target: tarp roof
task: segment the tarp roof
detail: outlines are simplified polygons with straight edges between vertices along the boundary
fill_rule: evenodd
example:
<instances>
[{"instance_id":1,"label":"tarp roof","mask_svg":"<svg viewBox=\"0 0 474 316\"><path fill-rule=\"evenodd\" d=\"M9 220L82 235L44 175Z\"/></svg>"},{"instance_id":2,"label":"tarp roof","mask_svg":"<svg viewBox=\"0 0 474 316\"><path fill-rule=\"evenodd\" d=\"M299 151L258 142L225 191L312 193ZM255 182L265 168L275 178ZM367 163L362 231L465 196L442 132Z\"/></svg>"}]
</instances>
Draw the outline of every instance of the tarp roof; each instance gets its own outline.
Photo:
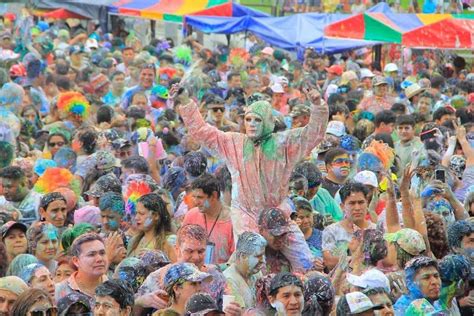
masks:
<instances>
[{"instance_id":1,"label":"tarp roof","mask_svg":"<svg viewBox=\"0 0 474 316\"><path fill-rule=\"evenodd\" d=\"M448 19L445 19L435 23L418 28L403 34L402 45L409 47L429 48L452 49L474 49L474 19L463 19L452 18Z\"/></svg>"},{"instance_id":2,"label":"tarp roof","mask_svg":"<svg viewBox=\"0 0 474 316\"><path fill-rule=\"evenodd\" d=\"M195 14L200 15L223 16L233 16L233 11L234 7L232 1L226 0L120 0L112 3L109 7L109 12L112 14L133 16L151 19L156 19L175 22L182 22L182 17L185 15Z\"/></svg>"},{"instance_id":3,"label":"tarp roof","mask_svg":"<svg viewBox=\"0 0 474 316\"><path fill-rule=\"evenodd\" d=\"M92 19L96 19L106 21L107 19L108 6L116 0L30 0L33 6L40 9L57 9L62 8L80 15Z\"/></svg>"},{"instance_id":4,"label":"tarp roof","mask_svg":"<svg viewBox=\"0 0 474 316\"><path fill-rule=\"evenodd\" d=\"M376 42L371 41L332 39L324 37L323 31L325 26L348 17L348 15L342 14L307 13L305 14L299 14L283 17L254 17L250 16L234 17L186 16L184 21L194 28L206 33L212 33L229 34L248 31L253 33L270 44L288 50L296 50L307 47L312 47L319 51L333 53L353 48L376 44ZM385 11L389 9L385 2L373 7L368 11Z\"/></svg>"}]
</instances>

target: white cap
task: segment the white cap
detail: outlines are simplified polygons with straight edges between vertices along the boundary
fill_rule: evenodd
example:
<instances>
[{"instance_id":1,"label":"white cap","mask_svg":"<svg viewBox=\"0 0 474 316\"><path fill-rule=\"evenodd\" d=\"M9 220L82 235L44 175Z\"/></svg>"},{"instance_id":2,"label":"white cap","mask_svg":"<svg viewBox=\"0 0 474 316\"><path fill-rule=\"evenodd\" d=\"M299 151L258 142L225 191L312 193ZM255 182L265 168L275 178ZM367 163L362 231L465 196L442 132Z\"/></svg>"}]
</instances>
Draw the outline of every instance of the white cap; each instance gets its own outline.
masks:
<instances>
[{"instance_id":1,"label":"white cap","mask_svg":"<svg viewBox=\"0 0 474 316\"><path fill-rule=\"evenodd\" d=\"M335 136L340 137L346 134L344 123L339 121L330 121L327 126L326 133L326 134L330 134Z\"/></svg>"},{"instance_id":2,"label":"white cap","mask_svg":"<svg viewBox=\"0 0 474 316\"><path fill-rule=\"evenodd\" d=\"M369 185L373 187L378 187L378 182L376 174L373 172L368 170L364 170L357 173L354 177L354 181L365 185Z\"/></svg>"},{"instance_id":3,"label":"white cap","mask_svg":"<svg viewBox=\"0 0 474 316\"><path fill-rule=\"evenodd\" d=\"M274 51L274 49L270 47L266 46L268 47L266 47L260 52L264 53L262 54L273 55Z\"/></svg>"},{"instance_id":4,"label":"white cap","mask_svg":"<svg viewBox=\"0 0 474 316\"><path fill-rule=\"evenodd\" d=\"M364 289L373 288L383 288L388 294L390 291L390 283L387 277L379 270L374 268L367 271L360 276L348 273L346 277L348 282L353 285Z\"/></svg>"},{"instance_id":5,"label":"white cap","mask_svg":"<svg viewBox=\"0 0 474 316\"><path fill-rule=\"evenodd\" d=\"M374 306L369 297L364 294L361 292L350 292L345 295L346 300L348 304L351 314L356 314L371 310L375 307Z\"/></svg>"},{"instance_id":6,"label":"white cap","mask_svg":"<svg viewBox=\"0 0 474 316\"><path fill-rule=\"evenodd\" d=\"M370 69L366 68L362 68L360 71L360 75L361 79L369 77L367 78L373 78L375 76L373 72Z\"/></svg>"},{"instance_id":7,"label":"white cap","mask_svg":"<svg viewBox=\"0 0 474 316\"><path fill-rule=\"evenodd\" d=\"M92 48L96 48L97 50L98 46L99 48L97 40L92 38L89 38L86 40L85 47L89 49Z\"/></svg>"},{"instance_id":8,"label":"white cap","mask_svg":"<svg viewBox=\"0 0 474 316\"><path fill-rule=\"evenodd\" d=\"M280 83L276 83L271 86L271 89L274 94L275 93L284 93L284 90L281 84Z\"/></svg>"},{"instance_id":9,"label":"white cap","mask_svg":"<svg viewBox=\"0 0 474 316\"><path fill-rule=\"evenodd\" d=\"M397 65L393 63L391 63L387 64L384 68L384 72L393 72L398 71L398 67Z\"/></svg>"},{"instance_id":10,"label":"white cap","mask_svg":"<svg viewBox=\"0 0 474 316\"><path fill-rule=\"evenodd\" d=\"M286 84L287 85L289 84L289 80L285 77L283 76L279 76L276 81L276 83L278 83L282 85Z\"/></svg>"}]
</instances>

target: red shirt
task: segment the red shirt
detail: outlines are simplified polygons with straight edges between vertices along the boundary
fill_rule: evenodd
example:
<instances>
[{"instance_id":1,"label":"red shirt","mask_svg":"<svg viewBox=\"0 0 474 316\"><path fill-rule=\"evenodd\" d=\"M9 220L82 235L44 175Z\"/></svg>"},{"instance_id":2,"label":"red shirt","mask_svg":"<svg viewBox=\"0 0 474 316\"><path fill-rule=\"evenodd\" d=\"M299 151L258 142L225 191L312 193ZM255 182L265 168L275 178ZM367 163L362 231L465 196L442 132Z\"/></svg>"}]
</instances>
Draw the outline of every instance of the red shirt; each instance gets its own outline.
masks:
<instances>
[{"instance_id":1,"label":"red shirt","mask_svg":"<svg viewBox=\"0 0 474 316\"><path fill-rule=\"evenodd\" d=\"M213 263L216 264L226 263L235 249L232 224L230 217L223 219L218 218L217 222L213 219L206 219L203 213L199 211L199 208L195 207L187 212L182 223L182 227L188 224L193 224L198 225L204 228L209 236L209 241L214 243L215 247L213 259Z\"/></svg>"}]
</instances>

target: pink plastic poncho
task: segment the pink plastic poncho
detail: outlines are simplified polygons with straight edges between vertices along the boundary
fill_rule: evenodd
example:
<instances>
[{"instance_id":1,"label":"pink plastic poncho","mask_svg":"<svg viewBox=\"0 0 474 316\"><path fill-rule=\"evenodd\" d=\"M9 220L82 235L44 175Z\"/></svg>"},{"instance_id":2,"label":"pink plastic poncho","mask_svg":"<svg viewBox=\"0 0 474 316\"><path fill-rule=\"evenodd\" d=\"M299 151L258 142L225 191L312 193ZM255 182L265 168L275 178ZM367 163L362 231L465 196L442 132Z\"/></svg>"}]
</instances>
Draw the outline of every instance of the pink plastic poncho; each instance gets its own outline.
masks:
<instances>
[{"instance_id":1,"label":"pink plastic poncho","mask_svg":"<svg viewBox=\"0 0 474 316\"><path fill-rule=\"evenodd\" d=\"M232 190L231 213L235 238L244 231L258 232L257 220L261 210L271 207L279 207L290 214L289 206L285 203L288 193L288 184L291 173L297 163L306 156L323 140L328 120L328 107L312 107L310 120L308 126L272 134L260 144L256 144L243 133L223 132L205 122L202 117L195 102L189 104L181 107L181 115L190 135L224 160L232 176ZM311 267L312 263L310 251L301 232L295 224L294 229L295 233L289 238L292 252L297 252L292 255L285 251L282 252L290 261L294 270L305 270ZM255 113L263 118L264 130L273 127L271 113L271 107L258 107ZM249 107L254 107L255 103Z\"/></svg>"}]
</instances>

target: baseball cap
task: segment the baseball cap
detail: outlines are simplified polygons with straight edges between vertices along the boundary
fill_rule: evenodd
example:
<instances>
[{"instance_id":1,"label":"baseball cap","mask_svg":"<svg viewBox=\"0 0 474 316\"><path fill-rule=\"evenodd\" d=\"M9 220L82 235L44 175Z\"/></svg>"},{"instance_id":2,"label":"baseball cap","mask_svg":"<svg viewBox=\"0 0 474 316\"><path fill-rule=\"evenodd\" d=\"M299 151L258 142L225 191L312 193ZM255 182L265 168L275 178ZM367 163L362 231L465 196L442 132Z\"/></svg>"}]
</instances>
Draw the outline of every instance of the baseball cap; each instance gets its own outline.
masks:
<instances>
[{"instance_id":1,"label":"baseball cap","mask_svg":"<svg viewBox=\"0 0 474 316\"><path fill-rule=\"evenodd\" d=\"M289 80L285 77L283 76L281 76L277 78L276 82L282 85L286 84L287 85L289 84Z\"/></svg>"},{"instance_id":2,"label":"baseball cap","mask_svg":"<svg viewBox=\"0 0 474 316\"><path fill-rule=\"evenodd\" d=\"M2 239L5 238L8 233L11 229L19 229L25 233L26 233L27 229L27 227L25 224L18 222L12 221L8 221L0 227L0 232Z\"/></svg>"},{"instance_id":3,"label":"baseball cap","mask_svg":"<svg viewBox=\"0 0 474 316\"><path fill-rule=\"evenodd\" d=\"M202 272L193 264L189 263L177 263L171 265L167 271L164 277L164 287L168 292L178 281L182 280L192 282L200 282L209 280L213 277L210 274Z\"/></svg>"},{"instance_id":4,"label":"baseball cap","mask_svg":"<svg viewBox=\"0 0 474 316\"><path fill-rule=\"evenodd\" d=\"M290 226L289 220L281 209L277 208L269 208L265 209L260 213L258 221L258 225L263 228L269 231L271 235L276 236L281 236L291 231Z\"/></svg>"},{"instance_id":5,"label":"baseball cap","mask_svg":"<svg viewBox=\"0 0 474 316\"><path fill-rule=\"evenodd\" d=\"M11 40L12 36L11 33L9 31L5 31L1 33L0 34L0 39L3 40L7 38L10 38Z\"/></svg>"},{"instance_id":6,"label":"baseball cap","mask_svg":"<svg viewBox=\"0 0 474 316\"><path fill-rule=\"evenodd\" d=\"M266 47L261 51L263 55L264 54L269 55L273 55L274 51L274 49L270 47L266 46L268 47Z\"/></svg>"},{"instance_id":7,"label":"baseball cap","mask_svg":"<svg viewBox=\"0 0 474 316\"><path fill-rule=\"evenodd\" d=\"M341 76L340 85L344 85L348 84L351 80L357 80L358 78L357 74L354 71L350 70L349 71L343 72Z\"/></svg>"},{"instance_id":8,"label":"baseball cap","mask_svg":"<svg viewBox=\"0 0 474 316\"><path fill-rule=\"evenodd\" d=\"M122 149L128 147L132 146L131 145L130 141L127 140L122 138L118 138L118 139L113 140L111 144L113 149L116 150Z\"/></svg>"},{"instance_id":9,"label":"baseball cap","mask_svg":"<svg viewBox=\"0 0 474 316\"><path fill-rule=\"evenodd\" d=\"M85 43L85 47L89 49L93 48L97 49L99 47L98 44L97 40L93 38L88 38Z\"/></svg>"},{"instance_id":10,"label":"baseball cap","mask_svg":"<svg viewBox=\"0 0 474 316\"><path fill-rule=\"evenodd\" d=\"M394 233L388 233L384 235L385 240L396 243L399 247L408 253L414 256L418 256L427 249L424 240L422 236L418 231L408 228L404 228Z\"/></svg>"},{"instance_id":11,"label":"baseball cap","mask_svg":"<svg viewBox=\"0 0 474 316\"><path fill-rule=\"evenodd\" d=\"M116 164L116 160L115 156L111 153L107 151L102 150L95 153L96 164L96 168L99 170L107 170L112 168L117 165Z\"/></svg>"},{"instance_id":12,"label":"baseball cap","mask_svg":"<svg viewBox=\"0 0 474 316\"><path fill-rule=\"evenodd\" d=\"M310 115L310 111L311 113L309 106L302 104L296 104L292 109L290 113L290 116L293 117L297 117L303 115Z\"/></svg>"},{"instance_id":13,"label":"baseball cap","mask_svg":"<svg viewBox=\"0 0 474 316\"><path fill-rule=\"evenodd\" d=\"M340 137L346 134L344 123L339 121L330 121L327 126L326 133L326 134L330 134L335 136Z\"/></svg>"},{"instance_id":14,"label":"baseball cap","mask_svg":"<svg viewBox=\"0 0 474 316\"><path fill-rule=\"evenodd\" d=\"M328 73L332 73L337 75L340 76L342 75L343 71L343 70L342 66L338 65L333 65L325 69Z\"/></svg>"},{"instance_id":15,"label":"baseball cap","mask_svg":"<svg viewBox=\"0 0 474 316\"><path fill-rule=\"evenodd\" d=\"M369 77L367 78L373 78L375 76L373 72L370 69L366 68L362 68L360 71L360 75L361 79Z\"/></svg>"},{"instance_id":16,"label":"baseball cap","mask_svg":"<svg viewBox=\"0 0 474 316\"><path fill-rule=\"evenodd\" d=\"M364 170L357 173L354 177L354 181L362 184L367 185L378 188L378 182L376 174L373 172L368 170Z\"/></svg>"},{"instance_id":17,"label":"baseball cap","mask_svg":"<svg viewBox=\"0 0 474 316\"><path fill-rule=\"evenodd\" d=\"M391 63L387 64L384 68L384 72L393 72L398 71L398 67L397 65L393 63Z\"/></svg>"},{"instance_id":18,"label":"baseball cap","mask_svg":"<svg viewBox=\"0 0 474 316\"><path fill-rule=\"evenodd\" d=\"M424 89L419 85L420 84L414 83L410 85L405 89L405 94L407 98L410 98L424 91L426 89Z\"/></svg>"},{"instance_id":19,"label":"baseball cap","mask_svg":"<svg viewBox=\"0 0 474 316\"><path fill-rule=\"evenodd\" d=\"M185 315L194 316L203 316L210 312L216 312L225 315L218 307L214 300L209 294L205 293L196 293L189 298L186 304L186 311Z\"/></svg>"},{"instance_id":20,"label":"baseball cap","mask_svg":"<svg viewBox=\"0 0 474 316\"><path fill-rule=\"evenodd\" d=\"M346 293L345 298L349 307L351 314L356 314L364 312L372 309L375 307L371 301L368 296L367 296L361 292L355 291L357 292Z\"/></svg>"},{"instance_id":21,"label":"baseball cap","mask_svg":"<svg viewBox=\"0 0 474 316\"><path fill-rule=\"evenodd\" d=\"M382 76L378 76L378 75L374 77L373 76L372 82L373 86L379 86L377 85L387 84L388 86L388 82L386 78Z\"/></svg>"},{"instance_id":22,"label":"baseball cap","mask_svg":"<svg viewBox=\"0 0 474 316\"><path fill-rule=\"evenodd\" d=\"M374 288L383 288L388 294L390 291L390 283L388 279L380 270L376 269L371 269L359 276L353 274L347 273L347 281L351 284L358 287L365 289Z\"/></svg>"},{"instance_id":23,"label":"baseball cap","mask_svg":"<svg viewBox=\"0 0 474 316\"><path fill-rule=\"evenodd\" d=\"M0 278L0 290L5 290L13 293L17 295L21 295L24 291L28 290L28 287L26 283L20 278L16 276L8 276Z\"/></svg>"},{"instance_id":24,"label":"baseball cap","mask_svg":"<svg viewBox=\"0 0 474 316\"><path fill-rule=\"evenodd\" d=\"M281 84L280 83L276 83L271 86L271 89L274 94L275 93L284 93L284 90Z\"/></svg>"},{"instance_id":25,"label":"baseball cap","mask_svg":"<svg viewBox=\"0 0 474 316\"><path fill-rule=\"evenodd\" d=\"M92 186L89 191L85 192L85 194L94 197L100 197L107 192L114 192L121 193L122 189L121 182L114 174L109 173L100 177Z\"/></svg>"}]
</instances>

